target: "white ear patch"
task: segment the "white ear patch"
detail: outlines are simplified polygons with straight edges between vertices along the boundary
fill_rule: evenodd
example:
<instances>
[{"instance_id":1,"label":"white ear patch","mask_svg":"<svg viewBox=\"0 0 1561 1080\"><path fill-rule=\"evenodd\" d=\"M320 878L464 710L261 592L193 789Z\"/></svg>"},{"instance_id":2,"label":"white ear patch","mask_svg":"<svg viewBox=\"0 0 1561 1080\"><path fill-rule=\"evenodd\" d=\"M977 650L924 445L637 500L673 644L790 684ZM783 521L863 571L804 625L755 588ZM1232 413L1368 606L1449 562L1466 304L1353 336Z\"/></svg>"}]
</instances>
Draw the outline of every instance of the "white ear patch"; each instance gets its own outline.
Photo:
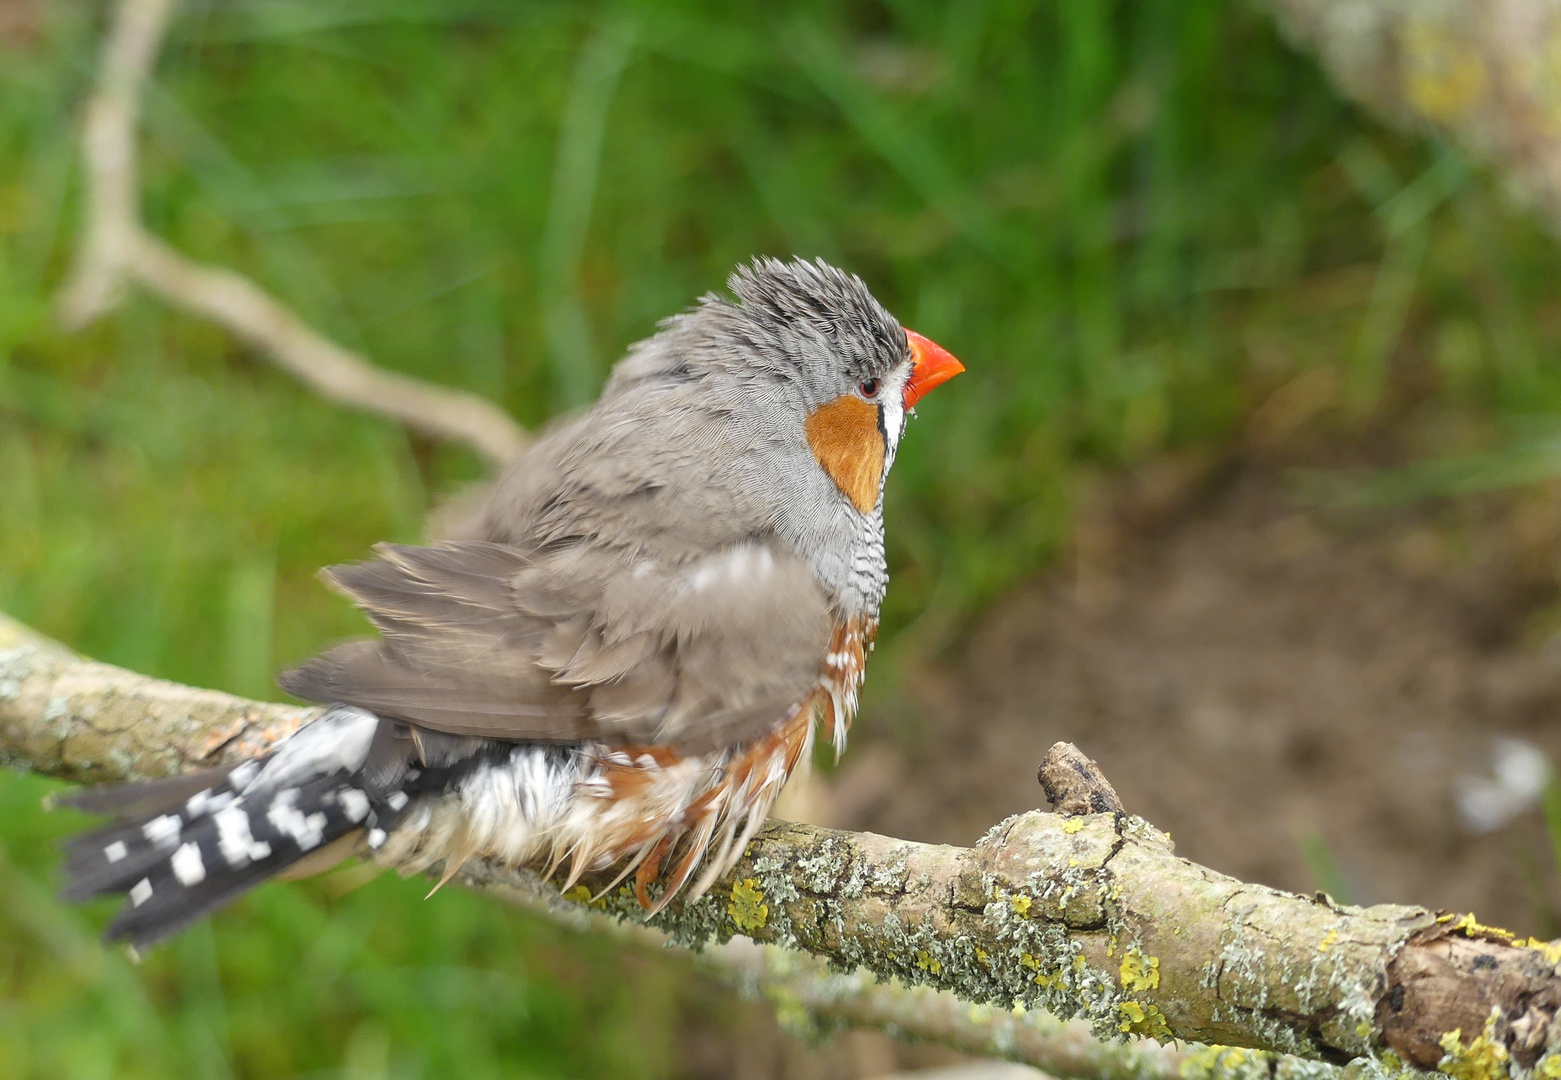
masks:
<instances>
[{"instance_id":1,"label":"white ear patch","mask_svg":"<svg viewBox=\"0 0 1561 1080\"><path fill-rule=\"evenodd\" d=\"M904 391L910 376L910 365L903 364L896 367L885 377L881 403L886 454L883 470L885 476L893 463L899 442L906 424L906 411L904 407Z\"/></svg>"}]
</instances>

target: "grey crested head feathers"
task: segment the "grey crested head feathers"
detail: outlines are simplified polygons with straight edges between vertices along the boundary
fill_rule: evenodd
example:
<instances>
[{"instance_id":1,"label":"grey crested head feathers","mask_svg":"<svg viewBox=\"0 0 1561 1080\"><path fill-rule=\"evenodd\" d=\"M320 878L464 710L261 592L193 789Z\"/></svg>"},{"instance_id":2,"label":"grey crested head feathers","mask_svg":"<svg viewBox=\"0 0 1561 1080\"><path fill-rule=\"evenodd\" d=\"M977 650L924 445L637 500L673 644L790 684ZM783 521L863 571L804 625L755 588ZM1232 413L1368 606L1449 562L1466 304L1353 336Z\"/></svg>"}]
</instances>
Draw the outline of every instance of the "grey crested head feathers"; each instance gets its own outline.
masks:
<instances>
[{"instance_id":1,"label":"grey crested head feathers","mask_svg":"<svg viewBox=\"0 0 1561 1080\"><path fill-rule=\"evenodd\" d=\"M636 557L681 561L753 538L773 538L810 565L834 608L875 616L887 578L883 559L881 493L909 413L905 405L915 357L905 331L856 277L820 262L760 259L734 273L729 283L736 301L707 295L695 308L666 320L657 334L633 347L616 369L596 406L550 432L500 483L473 535L527 549L577 542L581 537Z\"/></svg>"},{"instance_id":2,"label":"grey crested head feathers","mask_svg":"<svg viewBox=\"0 0 1561 1080\"><path fill-rule=\"evenodd\" d=\"M733 375L770 376L793 381L809 406L820 404L849 389L852 384L887 372L910 358L905 329L875 298L860 278L822 262L799 259L788 262L762 256L734 271L726 282L736 302L714 293L705 294L694 309L664 319L659 334L634 346L615 370L605 395L654 372L664 372L682 365L723 370Z\"/></svg>"}]
</instances>

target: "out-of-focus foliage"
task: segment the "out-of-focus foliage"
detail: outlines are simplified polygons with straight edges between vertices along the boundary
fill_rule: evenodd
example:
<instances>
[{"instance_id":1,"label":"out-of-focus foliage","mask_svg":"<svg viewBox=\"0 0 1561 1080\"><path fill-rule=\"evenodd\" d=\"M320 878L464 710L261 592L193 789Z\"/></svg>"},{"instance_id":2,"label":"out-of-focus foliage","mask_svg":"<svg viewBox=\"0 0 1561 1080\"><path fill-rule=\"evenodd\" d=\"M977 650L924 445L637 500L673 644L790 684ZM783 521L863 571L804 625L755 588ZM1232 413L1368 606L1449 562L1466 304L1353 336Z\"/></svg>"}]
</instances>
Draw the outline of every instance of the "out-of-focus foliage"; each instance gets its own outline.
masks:
<instances>
[{"instance_id":1,"label":"out-of-focus foliage","mask_svg":"<svg viewBox=\"0 0 1561 1080\"><path fill-rule=\"evenodd\" d=\"M616 355L753 253L823 255L861 273L901 319L959 354L970 373L926 402L899 458L888 507L894 574L885 637L910 629L933 646L963 615L1054 556L1067 536L1071 482L1081 466L1130 464L1167 451L1284 438L1324 414L1368 416L1394 387L1496 412L1552 412L1561 401L1558 249L1452 155L1386 136L1339 101L1309 62L1286 51L1255 6L1236 0L1050 4L1021 0L579 5L418 0L253 0L185 6L149 98L144 137L147 222L188 254L248 272L326 331L389 367L492 395L530 425L590 397ZM102 659L171 678L269 697L271 672L361 625L311 575L381 539L416 540L429 500L477 474L466 456L320 402L206 326L142 297L80 336L54 327L49 303L66 267L79 196L70 123L91 75L100 11L45 2L34 27L0 46L0 607ZM91 941L102 914L53 904L48 842L78 822L38 812L39 780L0 781L0 1073L8 1077L658 1075L674 1069L667 969L648 963L614 974L615 956L456 891L423 905L418 884L380 881L343 895L341 881L267 887L133 968ZM535 959L565 948L577 957L558 972Z\"/></svg>"}]
</instances>

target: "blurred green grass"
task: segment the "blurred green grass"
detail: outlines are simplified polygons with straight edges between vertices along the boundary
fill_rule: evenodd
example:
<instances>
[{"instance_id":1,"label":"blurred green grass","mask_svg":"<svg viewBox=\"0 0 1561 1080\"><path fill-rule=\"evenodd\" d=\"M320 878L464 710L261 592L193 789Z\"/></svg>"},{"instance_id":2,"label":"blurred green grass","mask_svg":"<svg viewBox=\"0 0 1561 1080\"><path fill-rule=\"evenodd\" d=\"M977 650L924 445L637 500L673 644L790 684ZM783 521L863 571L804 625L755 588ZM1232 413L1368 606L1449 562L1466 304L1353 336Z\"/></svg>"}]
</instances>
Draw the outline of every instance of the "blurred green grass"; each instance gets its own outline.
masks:
<instances>
[{"instance_id":1,"label":"blurred green grass","mask_svg":"<svg viewBox=\"0 0 1561 1080\"><path fill-rule=\"evenodd\" d=\"M1080 473L1231 443L1261 415L1282 434L1321 408L1364 423L1398 395L1496 418L1558 411L1561 253L1452 151L1386 134L1339 100L1312 64L1285 49L1259 11L1239 0L1050 5L1017 0L776 5L491 3L420 0L252 0L184 6L149 96L144 139L146 220L190 256L243 269L326 331L389 367L492 396L530 426L590 397L621 350L754 253L823 255L862 273L895 313L963 358L970 374L926 402L898 460L888 511L893 574L884 638L939 648L970 613L1060 553ZM374 540L416 540L430 500L479 474L469 456L316 400L212 328L140 296L85 334L63 334L50 317L79 211L71 120L91 77L101 10L41 3L34 33L0 45L0 607L91 655L142 671L264 698L273 670L362 625L312 579L317 566L359 556ZM135 968L91 941L105 913L54 905L50 842L76 823L36 809L45 781L0 779L0 1076L668 1076L680 1068L670 1034L679 1005L667 965L639 964L458 892L422 904L419 884L382 880L340 897L330 882L267 887Z\"/></svg>"}]
</instances>

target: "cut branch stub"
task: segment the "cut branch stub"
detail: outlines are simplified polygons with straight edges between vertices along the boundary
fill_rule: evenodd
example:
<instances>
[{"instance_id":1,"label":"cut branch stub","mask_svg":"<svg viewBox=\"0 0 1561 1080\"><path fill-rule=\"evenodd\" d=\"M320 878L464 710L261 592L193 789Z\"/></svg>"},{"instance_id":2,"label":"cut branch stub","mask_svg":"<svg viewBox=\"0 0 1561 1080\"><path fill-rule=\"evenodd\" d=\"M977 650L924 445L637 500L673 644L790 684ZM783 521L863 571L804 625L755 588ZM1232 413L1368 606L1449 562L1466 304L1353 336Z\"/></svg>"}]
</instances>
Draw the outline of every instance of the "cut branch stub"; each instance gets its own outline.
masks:
<instances>
[{"instance_id":1,"label":"cut branch stub","mask_svg":"<svg viewBox=\"0 0 1561 1080\"><path fill-rule=\"evenodd\" d=\"M1059 741L1050 748L1039 766L1037 778L1049 803L1055 812L1067 816L1095 813L1123 813L1123 804L1112 786L1105 778L1097 763L1085 755L1072 743Z\"/></svg>"}]
</instances>

